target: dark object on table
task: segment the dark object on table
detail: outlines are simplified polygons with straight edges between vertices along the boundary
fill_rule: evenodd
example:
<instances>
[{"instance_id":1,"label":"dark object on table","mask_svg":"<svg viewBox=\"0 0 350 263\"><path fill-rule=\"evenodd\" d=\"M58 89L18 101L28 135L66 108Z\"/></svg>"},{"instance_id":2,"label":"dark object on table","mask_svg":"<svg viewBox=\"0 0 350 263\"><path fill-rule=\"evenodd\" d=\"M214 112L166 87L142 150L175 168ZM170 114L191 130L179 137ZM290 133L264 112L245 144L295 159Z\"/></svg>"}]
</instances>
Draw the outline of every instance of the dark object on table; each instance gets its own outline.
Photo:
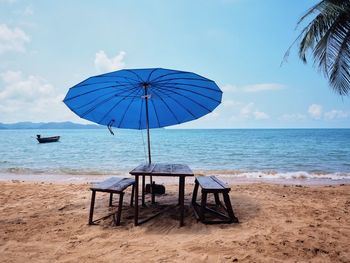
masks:
<instances>
[{"instance_id":1,"label":"dark object on table","mask_svg":"<svg viewBox=\"0 0 350 263\"><path fill-rule=\"evenodd\" d=\"M135 180L132 178L112 177L102 182L98 183L94 185L90 188L92 192L89 219L89 225L92 225L99 220L104 219L114 214L114 222L116 226L120 225L121 213L122 211L124 192L125 189L132 185L132 191L131 195L130 206L133 206L133 202L134 192ZM118 208L116 212L99 219L93 220L93 216L95 201L96 192L103 192L110 193L109 206L112 208L113 194L119 194L119 201Z\"/></svg>"},{"instance_id":2,"label":"dark object on table","mask_svg":"<svg viewBox=\"0 0 350 263\"><path fill-rule=\"evenodd\" d=\"M36 140L37 139L39 143L46 143L55 142L59 141L60 137L60 136L45 137L41 137L41 135L37 135L37 136Z\"/></svg>"},{"instance_id":3,"label":"dark object on table","mask_svg":"<svg viewBox=\"0 0 350 263\"><path fill-rule=\"evenodd\" d=\"M159 184L155 184L155 182L152 183L153 189L153 191L155 195L161 195L165 194L165 186ZM146 184L145 194L146 193L151 193L151 184Z\"/></svg>"},{"instance_id":4,"label":"dark object on table","mask_svg":"<svg viewBox=\"0 0 350 263\"><path fill-rule=\"evenodd\" d=\"M196 218L204 223L208 224L227 223L239 223L238 219L235 217L230 200L229 193L231 189L223 182L214 176L198 176L195 180L195 185L192 197L192 206L193 206ZM216 204L215 209L208 206L207 201L207 195L210 193L214 194ZM198 190L199 187L201 187L201 203L199 204L196 202ZM219 194L222 194L224 200L224 204L220 201ZM209 215L216 218L212 219L205 218Z\"/></svg>"}]
</instances>

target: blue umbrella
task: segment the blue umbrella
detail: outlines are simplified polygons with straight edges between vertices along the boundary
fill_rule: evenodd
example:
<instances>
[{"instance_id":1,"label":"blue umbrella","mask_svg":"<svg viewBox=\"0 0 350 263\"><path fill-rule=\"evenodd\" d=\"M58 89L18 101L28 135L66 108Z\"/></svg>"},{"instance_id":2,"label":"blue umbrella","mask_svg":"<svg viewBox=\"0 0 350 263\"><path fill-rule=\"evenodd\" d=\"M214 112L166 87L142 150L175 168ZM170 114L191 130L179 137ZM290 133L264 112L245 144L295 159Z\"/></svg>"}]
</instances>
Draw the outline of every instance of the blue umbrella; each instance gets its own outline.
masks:
<instances>
[{"instance_id":1,"label":"blue umbrella","mask_svg":"<svg viewBox=\"0 0 350 263\"><path fill-rule=\"evenodd\" d=\"M194 73L160 68L150 68L148 69L126 69L91 77L69 89L68 93L64 99L64 103L75 113L80 117L108 127L111 132L111 127L133 129L147 129L148 147L148 160L151 164L150 136L149 128L159 128L191 121L207 114L214 110L221 102L222 96L222 92L214 81L203 77Z\"/></svg>"}]
</instances>

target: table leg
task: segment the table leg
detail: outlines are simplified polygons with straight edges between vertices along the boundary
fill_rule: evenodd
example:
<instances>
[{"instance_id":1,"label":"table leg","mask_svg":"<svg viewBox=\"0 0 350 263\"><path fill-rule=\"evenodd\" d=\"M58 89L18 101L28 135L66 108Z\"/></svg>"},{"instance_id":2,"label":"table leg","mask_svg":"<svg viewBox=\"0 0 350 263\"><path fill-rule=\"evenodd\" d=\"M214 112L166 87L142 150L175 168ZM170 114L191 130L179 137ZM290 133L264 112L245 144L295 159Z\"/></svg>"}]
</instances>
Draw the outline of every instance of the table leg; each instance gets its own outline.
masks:
<instances>
[{"instance_id":1,"label":"table leg","mask_svg":"<svg viewBox=\"0 0 350 263\"><path fill-rule=\"evenodd\" d=\"M182 185L181 187L181 181L180 183L181 178L180 176L179 181L179 186L178 193L179 191L178 202L179 207L181 204L181 197L180 196L182 195L180 194L182 190L181 189Z\"/></svg>"},{"instance_id":2,"label":"table leg","mask_svg":"<svg viewBox=\"0 0 350 263\"><path fill-rule=\"evenodd\" d=\"M155 204L155 184L153 181L151 184L151 189L150 187L151 191L151 200L152 204Z\"/></svg>"},{"instance_id":3,"label":"table leg","mask_svg":"<svg viewBox=\"0 0 350 263\"><path fill-rule=\"evenodd\" d=\"M142 206L145 207L145 175L143 175L142 178Z\"/></svg>"},{"instance_id":4,"label":"table leg","mask_svg":"<svg viewBox=\"0 0 350 263\"><path fill-rule=\"evenodd\" d=\"M90 207L89 222L88 224L91 225L93 224L93 214L94 210L95 198L96 193L93 189L92 191L92 194Z\"/></svg>"},{"instance_id":5,"label":"table leg","mask_svg":"<svg viewBox=\"0 0 350 263\"><path fill-rule=\"evenodd\" d=\"M134 217L134 225L137 226L138 224L138 214L139 210L138 205L138 201L139 185L139 176L137 175L135 175L135 198L134 202L135 200Z\"/></svg>"},{"instance_id":6,"label":"table leg","mask_svg":"<svg viewBox=\"0 0 350 263\"><path fill-rule=\"evenodd\" d=\"M179 179L179 195L180 213L180 226L181 228L184 224L184 205L185 185L185 178L184 176L180 176Z\"/></svg>"}]
</instances>

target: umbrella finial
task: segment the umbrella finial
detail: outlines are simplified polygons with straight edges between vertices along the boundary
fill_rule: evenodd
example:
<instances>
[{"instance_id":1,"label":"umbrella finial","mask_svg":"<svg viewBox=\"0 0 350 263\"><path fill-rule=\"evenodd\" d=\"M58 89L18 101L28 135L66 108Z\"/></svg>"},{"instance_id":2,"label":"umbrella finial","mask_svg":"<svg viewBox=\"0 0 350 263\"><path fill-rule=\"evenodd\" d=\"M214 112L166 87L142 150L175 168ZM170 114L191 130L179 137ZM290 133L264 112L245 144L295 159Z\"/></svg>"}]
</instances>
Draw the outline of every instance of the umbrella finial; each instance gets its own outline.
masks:
<instances>
[{"instance_id":1,"label":"umbrella finial","mask_svg":"<svg viewBox=\"0 0 350 263\"><path fill-rule=\"evenodd\" d=\"M147 89L148 88L152 85L148 82L143 82L142 84L143 88Z\"/></svg>"}]
</instances>

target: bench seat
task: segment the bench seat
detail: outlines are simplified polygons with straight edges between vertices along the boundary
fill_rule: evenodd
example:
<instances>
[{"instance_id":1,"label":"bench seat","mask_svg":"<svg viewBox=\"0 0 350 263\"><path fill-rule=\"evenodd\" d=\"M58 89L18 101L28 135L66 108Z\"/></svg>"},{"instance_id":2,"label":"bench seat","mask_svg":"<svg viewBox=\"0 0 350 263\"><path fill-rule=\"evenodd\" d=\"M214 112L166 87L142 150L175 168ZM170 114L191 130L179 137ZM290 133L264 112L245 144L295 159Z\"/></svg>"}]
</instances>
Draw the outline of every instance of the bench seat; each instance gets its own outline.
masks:
<instances>
[{"instance_id":1,"label":"bench seat","mask_svg":"<svg viewBox=\"0 0 350 263\"><path fill-rule=\"evenodd\" d=\"M235 216L232 207L229 195L230 187L224 182L219 179L215 176L198 176L195 180L195 185L192 197L192 206L193 206L196 218L204 223L210 224L225 223L238 223L238 220ZM209 208L207 202L208 194L213 194L215 199L215 204L217 209ZM197 197L199 186L201 189L201 202L199 205L197 202ZM206 218L208 213L213 217L214 215L215 219L214 220ZM222 194L224 203L222 203L218 194ZM220 211L219 209L223 210L224 212Z\"/></svg>"},{"instance_id":2,"label":"bench seat","mask_svg":"<svg viewBox=\"0 0 350 263\"><path fill-rule=\"evenodd\" d=\"M113 198L113 194L119 194L119 203L117 211L113 214L114 218L115 225L120 225L120 221L122 209L124 192L125 189L132 185L132 191L130 205L133 206L133 202L134 190L135 180L131 178L115 177L111 177L111 178L93 185L90 189L92 192L89 219L89 225L93 225L97 221L105 218L111 215L98 219L94 221L93 219L93 215L95 202L96 192L103 192L110 193L109 204L110 208L112 206Z\"/></svg>"}]
</instances>

